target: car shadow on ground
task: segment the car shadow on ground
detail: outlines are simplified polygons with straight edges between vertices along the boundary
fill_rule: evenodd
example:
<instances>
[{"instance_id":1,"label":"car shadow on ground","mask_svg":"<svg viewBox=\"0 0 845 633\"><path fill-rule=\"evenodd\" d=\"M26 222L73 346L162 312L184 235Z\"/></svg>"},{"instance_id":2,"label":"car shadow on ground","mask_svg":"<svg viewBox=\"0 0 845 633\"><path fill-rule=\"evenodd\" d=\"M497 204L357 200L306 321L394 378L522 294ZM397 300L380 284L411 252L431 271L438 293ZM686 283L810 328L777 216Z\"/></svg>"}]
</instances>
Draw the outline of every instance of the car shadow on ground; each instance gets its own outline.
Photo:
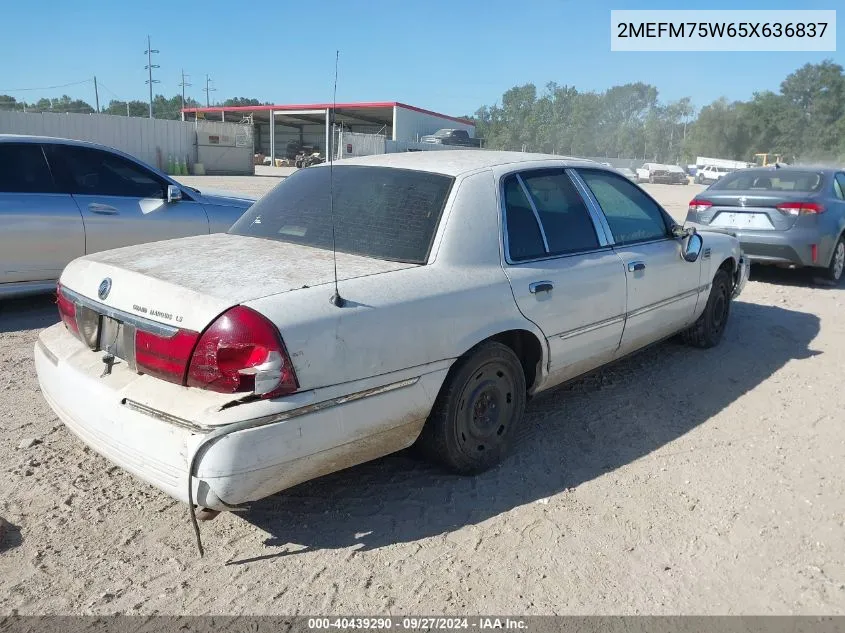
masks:
<instances>
[{"instance_id":1,"label":"car shadow on ground","mask_svg":"<svg viewBox=\"0 0 845 633\"><path fill-rule=\"evenodd\" d=\"M818 316L772 306L734 302L729 328L720 346L710 350L693 349L672 341L657 345L594 374L541 395L529 403L522 432L509 458L495 469L474 477L453 476L416 458L409 450L308 482L258 502L239 517L270 534L264 545L283 548L267 555L227 563L238 564L296 554L303 549L344 548L374 549L400 542L410 542L455 530L588 482L652 452L702 424L774 374L789 361L815 356L809 345L820 329Z\"/></svg>"},{"instance_id":2,"label":"car shadow on ground","mask_svg":"<svg viewBox=\"0 0 845 633\"><path fill-rule=\"evenodd\" d=\"M47 293L38 295L0 301L0 333L8 333L26 330L45 328L59 321L59 316L57 310L55 293Z\"/></svg>"},{"instance_id":3,"label":"car shadow on ground","mask_svg":"<svg viewBox=\"0 0 845 633\"><path fill-rule=\"evenodd\" d=\"M816 289L831 290L845 287L842 281L835 283L823 278L820 270L809 268L801 268L791 269L774 266L756 264L751 267L750 281L783 286L812 288Z\"/></svg>"}]
</instances>

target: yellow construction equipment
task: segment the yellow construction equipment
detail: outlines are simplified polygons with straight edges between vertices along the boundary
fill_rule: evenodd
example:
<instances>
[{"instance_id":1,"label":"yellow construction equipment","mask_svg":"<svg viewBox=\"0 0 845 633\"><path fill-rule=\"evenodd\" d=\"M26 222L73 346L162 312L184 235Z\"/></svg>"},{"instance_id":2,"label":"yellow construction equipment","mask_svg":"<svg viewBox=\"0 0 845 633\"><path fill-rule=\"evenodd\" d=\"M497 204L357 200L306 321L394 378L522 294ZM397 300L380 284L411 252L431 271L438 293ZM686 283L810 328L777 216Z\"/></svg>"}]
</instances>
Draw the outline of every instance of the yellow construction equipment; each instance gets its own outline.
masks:
<instances>
[{"instance_id":1,"label":"yellow construction equipment","mask_svg":"<svg viewBox=\"0 0 845 633\"><path fill-rule=\"evenodd\" d=\"M760 165L761 166L765 167L770 165L774 165L781 162L782 156L781 154L758 153L754 155ZM768 158L770 155L774 157L773 161L769 162Z\"/></svg>"}]
</instances>

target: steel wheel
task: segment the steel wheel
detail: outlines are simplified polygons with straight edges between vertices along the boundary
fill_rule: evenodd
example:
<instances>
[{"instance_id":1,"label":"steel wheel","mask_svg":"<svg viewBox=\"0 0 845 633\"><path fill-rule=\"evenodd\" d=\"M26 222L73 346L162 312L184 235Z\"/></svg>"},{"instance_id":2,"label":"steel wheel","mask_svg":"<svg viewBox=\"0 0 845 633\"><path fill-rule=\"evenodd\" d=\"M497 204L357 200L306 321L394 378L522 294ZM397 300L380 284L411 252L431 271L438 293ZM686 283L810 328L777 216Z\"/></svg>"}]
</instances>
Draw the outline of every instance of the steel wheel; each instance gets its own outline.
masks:
<instances>
[{"instance_id":1,"label":"steel wheel","mask_svg":"<svg viewBox=\"0 0 845 633\"><path fill-rule=\"evenodd\" d=\"M729 290L727 284L721 283L713 287L712 306L712 310L710 322L710 333L713 338L720 338L726 325L729 311Z\"/></svg>"},{"instance_id":2,"label":"steel wheel","mask_svg":"<svg viewBox=\"0 0 845 633\"><path fill-rule=\"evenodd\" d=\"M506 455L516 428L522 419L526 401L525 377L521 362L511 348L499 342L489 341L474 347L453 366L441 390L417 443L419 449L431 459L439 462L456 472L464 474L479 473L495 465Z\"/></svg>"},{"instance_id":3,"label":"steel wheel","mask_svg":"<svg viewBox=\"0 0 845 633\"><path fill-rule=\"evenodd\" d=\"M516 405L514 396L516 388L508 366L498 360L486 364L479 368L466 383L460 395L455 428L457 441L466 453L482 452L491 448L495 449L502 441L514 416Z\"/></svg>"}]
</instances>

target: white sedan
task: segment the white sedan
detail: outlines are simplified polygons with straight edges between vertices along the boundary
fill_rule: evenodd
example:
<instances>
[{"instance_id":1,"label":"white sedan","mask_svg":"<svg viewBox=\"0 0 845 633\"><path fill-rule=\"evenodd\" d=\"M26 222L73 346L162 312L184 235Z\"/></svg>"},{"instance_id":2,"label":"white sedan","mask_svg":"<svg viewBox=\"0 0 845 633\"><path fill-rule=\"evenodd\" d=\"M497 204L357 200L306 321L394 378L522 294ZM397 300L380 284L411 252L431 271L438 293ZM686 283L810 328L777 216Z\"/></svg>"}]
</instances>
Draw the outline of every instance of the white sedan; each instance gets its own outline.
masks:
<instances>
[{"instance_id":1,"label":"white sedan","mask_svg":"<svg viewBox=\"0 0 845 633\"><path fill-rule=\"evenodd\" d=\"M58 301L62 322L43 331L35 347L35 364L44 397L69 428L100 454L179 500L210 511L232 509L310 479L417 444L430 456L462 474L482 471L502 460L522 420L527 398L677 333L700 349L718 345L726 328L731 302L747 280L748 268L734 236L681 229L647 193L613 170L590 161L508 152L448 151L361 157L298 171L253 205L228 233L171 240L88 255L70 263L59 280Z\"/></svg>"}]
</instances>

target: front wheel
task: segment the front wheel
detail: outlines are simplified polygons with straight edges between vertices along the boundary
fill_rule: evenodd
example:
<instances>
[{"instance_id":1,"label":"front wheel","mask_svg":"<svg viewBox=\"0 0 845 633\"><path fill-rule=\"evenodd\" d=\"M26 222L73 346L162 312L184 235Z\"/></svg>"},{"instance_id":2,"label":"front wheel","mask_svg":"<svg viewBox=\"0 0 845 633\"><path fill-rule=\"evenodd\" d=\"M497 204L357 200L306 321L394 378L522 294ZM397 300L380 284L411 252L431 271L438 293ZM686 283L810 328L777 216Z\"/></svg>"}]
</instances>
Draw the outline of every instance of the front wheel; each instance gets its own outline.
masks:
<instances>
[{"instance_id":1,"label":"front wheel","mask_svg":"<svg viewBox=\"0 0 845 633\"><path fill-rule=\"evenodd\" d=\"M707 303L703 312L693 325L682 333L682 338L687 344L701 348L712 348L719 344L723 336L730 312L730 303L732 290L731 283L731 278L727 271L720 269L714 277Z\"/></svg>"},{"instance_id":2,"label":"front wheel","mask_svg":"<svg viewBox=\"0 0 845 633\"><path fill-rule=\"evenodd\" d=\"M841 279L845 270L845 236L839 238L834 248L830 263L825 273L825 277L831 282L838 283Z\"/></svg>"},{"instance_id":3,"label":"front wheel","mask_svg":"<svg viewBox=\"0 0 845 633\"><path fill-rule=\"evenodd\" d=\"M525 376L520 360L510 348L498 342L490 341L480 345L456 362L438 396L418 441L418 446L426 456L461 474L480 473L499 463L506 454L512 437L523 416L526 400Z\"/></svg>"}]
</instances>

